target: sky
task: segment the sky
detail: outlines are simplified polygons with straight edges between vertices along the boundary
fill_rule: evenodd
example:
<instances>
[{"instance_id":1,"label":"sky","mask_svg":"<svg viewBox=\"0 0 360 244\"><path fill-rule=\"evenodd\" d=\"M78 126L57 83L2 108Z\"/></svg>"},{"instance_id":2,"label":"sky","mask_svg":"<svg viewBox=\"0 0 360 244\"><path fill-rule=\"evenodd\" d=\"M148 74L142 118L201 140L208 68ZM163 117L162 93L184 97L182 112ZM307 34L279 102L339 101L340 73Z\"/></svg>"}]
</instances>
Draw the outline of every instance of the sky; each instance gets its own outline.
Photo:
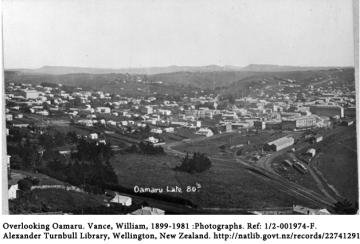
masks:
<instances>
[{"instance_id":1,"label":"sky","mask_svg":"<svg viewBox=\"0 0 360 244\"><path fill-rule=\"evenodd\" d=\"M183 0L18 0L3 0L3 43L5 68L38 68L44 65L106 68L146 67L176 65L198 66L215 64L245 66L249 64L267 64L313 66L354 66L354 52L352 6L352 0Z\"/></svg>"}]
</instances>

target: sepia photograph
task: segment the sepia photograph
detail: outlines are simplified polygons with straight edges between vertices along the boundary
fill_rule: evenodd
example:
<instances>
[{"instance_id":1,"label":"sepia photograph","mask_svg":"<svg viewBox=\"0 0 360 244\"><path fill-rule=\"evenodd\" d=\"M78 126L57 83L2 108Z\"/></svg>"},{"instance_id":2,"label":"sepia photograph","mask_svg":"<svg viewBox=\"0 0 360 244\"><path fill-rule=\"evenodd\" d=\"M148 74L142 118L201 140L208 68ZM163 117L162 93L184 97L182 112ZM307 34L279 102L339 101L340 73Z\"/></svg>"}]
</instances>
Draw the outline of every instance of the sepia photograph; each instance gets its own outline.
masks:
<instances>
[{"instance_id":1,"label":"sepia photograph","mask_svg":"<svg viewBox=\"0 0 360 244\"><path fill-rule=\"evenodd\" d=\"M357 215L359 197L357 147L357 73L355 49L355 20L352 0L117 0L2 0L3 95L4 103L2 140L5 152L2 161L3 213L13 215L50 214L70 215Z\"/></svg>"}]
</instances>

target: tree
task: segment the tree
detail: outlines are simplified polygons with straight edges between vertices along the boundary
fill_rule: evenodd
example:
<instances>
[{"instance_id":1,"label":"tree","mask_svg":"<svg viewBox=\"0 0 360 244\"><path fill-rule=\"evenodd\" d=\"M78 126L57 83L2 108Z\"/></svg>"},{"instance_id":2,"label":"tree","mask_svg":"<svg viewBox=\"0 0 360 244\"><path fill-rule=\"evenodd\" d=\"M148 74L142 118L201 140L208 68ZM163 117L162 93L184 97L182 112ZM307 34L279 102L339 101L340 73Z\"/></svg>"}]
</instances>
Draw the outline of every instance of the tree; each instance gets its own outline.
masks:
<instances>
[{"instance_id":1,"label":"tree","mask_svg":"<svg viewBox=\"0 0 360 244\"><path fill-rule=\"evenodd\" d=\"M65 143L65 137L63 133L57 132L54 137L54 142L56 146L63 146Z\"/></svg>"},{"instance_id":2,"label":"tree","mask_svg":"<svg viewBox=\"0 0 360 244\"><path fill-rule=\"evenodd\" d=\"M18 188L23 191L30 191L32 186L33 185L31 180L30 179L26 177L27 178L22 179L18 181Z\"/></svg>"},{"instance_id":3,"label":"tree","mask_svg":"<svg viewBox=\"0 0 360 244\"><path fill-rule=\"evenodd\" d=\"M182 163L181 165L176 167L175 170L186 171L184 172L192 173L196 172L199 173L205 171L210 168L212 163L211 162L209 158L205 156L205 154L195 152L192 158L190 158L188 154L183 158Z\"/></svg>"},{"instance_id":4,"label":"tree","mask_svg":"<svg viewBox=\"0 0 360 244\"><path fill-rule=\"evenodd\" d=\"M357 207L355 203L355 207L349 200L345 199L341 201L336 202L334 208L334 212L337 214L356 214L358 210L358 205Z\"/></svg>"},{"instance_id":5,"label":"tree","mask_svg":"<svg viewBox=\"0 0 360 244\"><path fill-rule=\"evenodd\" d=\"M69 132L68 132L66 136L66 140L71 143L76 143L78 139L76 133L73 131Z\"/></svg>"},{"instance_id":6,"label":"tree","mask_svg":"<svg viewBox=\"0 0 360 244\"><path fill-rule=\"evenodd\" d=\"M160 146L154 146L152 143L148 142L140 142L139 144L139 148L142 153L147 154L154 154L152 155L159 154L164 154L164 149Z\"/></svg>"}]
</instances>

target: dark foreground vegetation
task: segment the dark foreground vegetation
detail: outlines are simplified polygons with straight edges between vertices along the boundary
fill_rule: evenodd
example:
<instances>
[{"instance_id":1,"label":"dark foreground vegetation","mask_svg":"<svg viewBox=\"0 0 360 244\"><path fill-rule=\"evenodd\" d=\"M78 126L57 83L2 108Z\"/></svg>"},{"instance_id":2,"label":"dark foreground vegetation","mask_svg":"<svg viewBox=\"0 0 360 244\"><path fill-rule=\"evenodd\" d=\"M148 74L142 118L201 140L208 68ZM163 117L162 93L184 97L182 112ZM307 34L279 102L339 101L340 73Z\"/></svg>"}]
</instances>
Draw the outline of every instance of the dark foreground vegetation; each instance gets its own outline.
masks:
<instances>
[{"instance_id":1,"label":"dark foreground vegetation","mask_svg":"<svg viewBox=\"0 0 360 244\"><path fill-rule=\"evenodd\" d=\"M195 152L192 157L189 157L188 153L183 159L181 165L176 167L175 170L184 171L184 172L193 173L199 173L205 171L211 167L211 163L210 159L203 154L201 153Z\"/></svg>"}]
</instances>

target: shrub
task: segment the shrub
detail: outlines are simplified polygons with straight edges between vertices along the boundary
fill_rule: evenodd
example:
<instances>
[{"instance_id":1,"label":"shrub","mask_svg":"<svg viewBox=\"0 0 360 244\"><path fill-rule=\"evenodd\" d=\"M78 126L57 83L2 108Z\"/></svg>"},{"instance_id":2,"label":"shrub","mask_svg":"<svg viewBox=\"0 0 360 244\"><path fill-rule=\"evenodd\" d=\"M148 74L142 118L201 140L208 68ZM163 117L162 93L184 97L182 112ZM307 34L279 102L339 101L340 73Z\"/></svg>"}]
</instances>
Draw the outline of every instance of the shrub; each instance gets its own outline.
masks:
<instances>
[{"instance_id":1,"label":"shrub","mask_svg":"<svg viewBox=\"0 0 360 244\"><path fill-rule=\"evenodd\" d=\"M210 168L212 163L211 162L209 158L204 155L206 154L198 153L194 153L191 159L188 154L183 158L182 163L181 165L176 167L175 170L178 170L190 173L194 173L195 172L199 173L204 171Z\"/></svg>"}]
</instances>

